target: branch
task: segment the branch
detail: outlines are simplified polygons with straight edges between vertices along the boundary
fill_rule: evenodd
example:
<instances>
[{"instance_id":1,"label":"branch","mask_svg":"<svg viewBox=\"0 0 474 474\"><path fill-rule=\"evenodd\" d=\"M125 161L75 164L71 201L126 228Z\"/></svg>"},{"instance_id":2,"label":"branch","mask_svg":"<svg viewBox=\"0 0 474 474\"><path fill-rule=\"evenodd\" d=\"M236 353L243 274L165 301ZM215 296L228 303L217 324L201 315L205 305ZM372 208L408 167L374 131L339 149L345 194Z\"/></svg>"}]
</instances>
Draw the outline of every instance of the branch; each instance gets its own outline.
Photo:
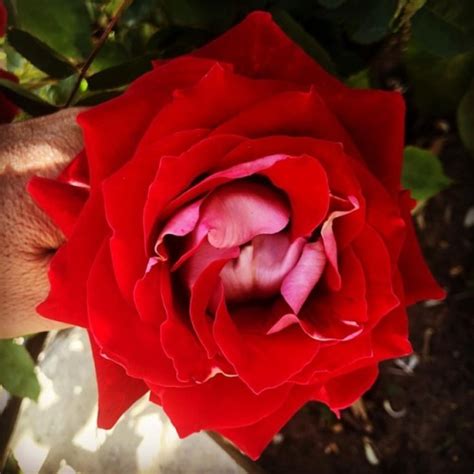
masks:
<instances>
[{"instance_id":1,"label":"branch","mask_svg":"<svg viewBox=\"0 0 474 474\"><path fill-rule=\"evenodd\" d=\"M122 0L122 1L97 43L81 69L78 78L64 107L70 107L80 87L81 82L86 76L88 70L113 29L124 12L133 1L134 0Z\"/></svg>"}]
</instances>

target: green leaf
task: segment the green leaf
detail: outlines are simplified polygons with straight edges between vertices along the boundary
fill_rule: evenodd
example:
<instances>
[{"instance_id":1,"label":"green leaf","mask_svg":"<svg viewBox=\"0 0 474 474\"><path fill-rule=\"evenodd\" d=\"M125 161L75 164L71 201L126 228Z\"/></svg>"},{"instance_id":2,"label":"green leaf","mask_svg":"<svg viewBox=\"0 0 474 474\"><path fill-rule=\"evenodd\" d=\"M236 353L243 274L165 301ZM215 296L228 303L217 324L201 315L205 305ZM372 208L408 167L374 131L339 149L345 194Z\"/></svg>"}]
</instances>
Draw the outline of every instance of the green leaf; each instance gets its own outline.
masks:
<instances>
[{"instance_id":1,"label":"green leaf","mask_svg":"<svg viewBox=\"0 0 474 474\"><path fill-rule=\"evenodd\" d=\"M346 81L346 83L349 87L357 89L366 89L370 88L370 80L369 73L368 69L363 69L357 73L350 76Z\"/></svg>"},{"instance_id":2,"label":"green leaf","mask_svg":"<svg viewBox=\"0 0 474 474\"><path fill-rule=\"evenodd\" d=\"M104 44L99 51L91 66L90 71L97 72L123 63L129 60L130 58L126 48L123 44L117 42L109 39Z\"/></svg>"},{"instance_id":3,"label":"green leaf","mask_svg":"<svg viewBox=\"0 0 474 474\"><path fill-rule=\"evenodd\" d=\"M0 384L11 394L20 397L26 397L37 401L40 391L40 386L34 371L35 364L25 347L17 344L11 340L0 340Z\"/></svg>"},{"instance_id":4,"label":"green leaf","mask_svg":"<svg viewBox=\"0 0 474 474\"><path fill-rule=\"evenodd\" d=\"M156 51L160 58L165 58L176 57L177 55L186 53L201 46L212 38L210 37L208 32L203 30L192 28L172 26L170 27L162 28L151 37L147 45L147 51Z\"/></svg>"},{"instance_id":5,"label":"green leaf","mask_svg":"<svg viewBox=\"0 0 474 474\"><path fill-rule=\"evenodd\" d=\"M44 100L15 83L4 79L0 79L0 91L7 96L10 100L24 111L33 116L40 116L50 114L60 109L52 104Z\"/></svg>"},{"instance_id":6,"label":"green leaf","mask_svg":"<svg viewBox=\"0 0 474 474\"><path fill-rule=\"evenodd\" d=\"M438 56L445 57L453 56L459 54L469 51L474 45L472 39L460 28L455 24L449 22L440 15L426 7L420 10L412 19L412 36L417 45L426 51Z\"/></svg>"},{"instance_id":7,"label":"green leaf","mask_svg":"<svg viewBox=\"0 0 474 474\"><path fill-rule=\"evenodd\" d=\"M79 98L73 105L80 106L92 106L97 105L108 100L110 100L122 94L122 91L110 90L112 91L102 91L94 93L88 93Z\"/></svg>"},{"instance_id":8,"label":"green leaf","mask_svg":"<svg viewBox=\"0 0 474 474\"><path fill-rule=\"evenodd\" d=\"M326 8L331 9L337 8L347 1L348 0L318 0L318 3L322 6Z\"/></svg>"},{"instance_id":9,"label":"green leaf","mask_svg":"<svg viewBox=\"0 0 474 474\"><path fill-rule=\"evenodd\" d=\"M221 32L227 29L233 24L237 14L238 8L238 2L228 2L220 0L161 0L160 3L164 11L169 24L172 25L202 29L215 32Z\"/></svg>"},{"instance_id":10,"label":"green leaf","mask_svg":"<svg viewBox=\"0 0 474 474\"><path fill-rule=\"evenodd\" d=\"M151 60L156 55L146 55L104 70L90 76L87 80L90 91L95 91L107 89L113 89L127 85L136 78L152 69Z\"/></svg>"},{"instance_id":11,"label":"green leaf","mask_svg":"<svg viewBox=\"0 0 474 474\"><path fill-rule=\"evenodd\" d=\"M447 116L455 113L459 103L469 85L474 73L474 53L467 53L458 55L451 58L440 58L419 49L411 43L404 55L403 59L408 75L408 83L414 96L414 101L418 108L424 115L435 116Z\"/></svg>"},{"instance_id":12,"label":"green leaf","mask_svg":"<svg viewBox=\"0 0 474 474\"><path fill-rule=\"evenodd\" d=\"M70 76L76 72L75 68L67 59L60 55L43 42L25 31L13 28L8 31L8 40L11 46L35 66L52 77L61 79Z\"/></svg>"},{"instance_id":13,"label":"green leaf","mask_svg":"<svg viewBox=\"0 0 474 474\"><path fill-rule=\"evenodd\" d=\"M272 8L271 11L273 17L276 22L288 35L291 38L296 42L312 57L324 68L331 73L335 73L335 67L329 55L326 51L315 39L315 38L305 31L303 27L287 12L280 8Z\"/></svg>"},{"instance_id":14,"label":"green leaf","mask_svg":"<svg viewBox=\"0 0 474 474\"><path fill-rule=\"evenodd\" d=\"M75 58L83 58L89 53L91 46L91 31L90 20L84 0L15 0L17 26L43 41L56 51L68 57Z\"/></svg>"},{"instance_id":15,"label":"green leaf","mask_svg":"<svg viewBox=\"0 0 474 474\"><path fill-rule=\"evenodd\" d=\"M404 159L402 177L402 181L403 187L410 190L414 199L419 200L426 200L435 195L451 184L452 180L445 176L440 160L437 156L426 150L413 146L406 146L404 153Z\"/></svg>"},{"instance_id":16,"label":"green leaf","mask_svg":"<svg viewBox=\"0 0 474 474\"><path fill-rule=\"evenodd\" d=\"M460 136L466 148L474 154L474 80L473 80L470 87L460 102L457 112L457 123Z\"/></svg>"},{"instance_id":17,"label":"green leaf","mask_svg":"<svg viewBox=\"0 0 474 474\"><path fill-rule=\"evenodd\" d=\"M379 41L390 32L391 23L397 12L398 0L354 0L348 4L349 7L346 12L346 19L348 23L348 30L350 38L355 42L362 44L370 44Z\"/></svg>"}]
</instances>

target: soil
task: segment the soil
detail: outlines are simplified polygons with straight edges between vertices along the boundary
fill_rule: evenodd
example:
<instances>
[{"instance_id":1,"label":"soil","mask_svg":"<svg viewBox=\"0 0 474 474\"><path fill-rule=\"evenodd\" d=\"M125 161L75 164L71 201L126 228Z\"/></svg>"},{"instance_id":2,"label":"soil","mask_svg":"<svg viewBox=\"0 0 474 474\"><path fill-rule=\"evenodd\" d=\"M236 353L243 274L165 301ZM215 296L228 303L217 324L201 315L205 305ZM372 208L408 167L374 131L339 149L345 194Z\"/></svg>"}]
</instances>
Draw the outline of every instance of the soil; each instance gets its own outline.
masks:
<instances>
[{"instance_id":1,"label":"soil","mask_svg":"<svg viewBox=\"0 0 474 474\"><path fill-rule=\"evenodd\" d=\"M453 185L429 201L417 214L415 219L425 255L437 279L448 292L447 300L439 304L432 302L417 305L409 309L411 337L415 355L403 360L405 365L395 361L382 363L380 377L375 385L364 397L359 410L345 410L340 421L322 405L309 403L292 419L262 455L259 464L269 474L292 473L343 474L358 473L449 474L473 472L474 468L474 321L474 269L473 242L474 226L465 216L474 214L474 159L464 151L455 135L442 138L443 149L441 156L446 174L454 180Z\"/></svg>"}]
</instances>

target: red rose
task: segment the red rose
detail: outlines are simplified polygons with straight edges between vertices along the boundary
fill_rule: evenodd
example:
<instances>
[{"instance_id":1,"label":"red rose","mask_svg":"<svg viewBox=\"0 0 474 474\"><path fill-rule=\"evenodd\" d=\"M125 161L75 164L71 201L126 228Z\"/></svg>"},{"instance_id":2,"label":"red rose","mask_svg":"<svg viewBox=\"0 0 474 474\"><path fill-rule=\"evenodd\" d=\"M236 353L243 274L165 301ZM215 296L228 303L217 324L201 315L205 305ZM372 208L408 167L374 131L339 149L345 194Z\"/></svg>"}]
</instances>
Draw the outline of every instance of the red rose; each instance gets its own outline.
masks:
<instances>
[{"instance_id":1,"label":"red rose","mask_svg":"<svg viewBox=\"0 0 474 474\"><path fill-rule=\"evenodd\" d=\"M43 316L88 328L93 349L99 388L99 426L109 428L136 399L151 390L151 400L162 406L182 437L203 429L219 432L255 459L274 435L307 400L320 400L336 411L351 404L375 382L379 361L410 353L405 306L423 298L441 298L443 294L428 271L418 246L409 213L412 201L400 187L404 113L403 99L396 93L349 89L326 72L286 37L267 13L253 13L242 23L192 55L156 64L154 70L136 81L123 96L81 114L78 120L84 132L85 150L55 182L37 177L29 184L32 195L69 238L50 263L51 293L38 309Z\"/></svg>"},{"instance_id":2,"label":"red rose","mask_svg":"<svg viewBox=\"0 0 474 474\"><path fill-rule=\"evenodd\" d=\"M8 123L11 122L18 112L18 108L8 99L0 91L0 124ZM9 80L14 82L18 82L18 78L13 74L4 70L0 69L0 79L4 79ZM1 4L0 6L0 13L1 11Z\"/></svg>"},{"instance_id":3,"label":"red rose","mask_svg":"<svg viewBox=\"0 0 474 474\"><path fill-rule=\"evenodd\" d=\"M18 108L1 93L0 94L0 124L7 123L11 122L15 116L18 112ZM7 22L7 11L4 5L2 0L0 0L0 38L4 36L6 32ZM14 82L18 82L18 78L13 74L6 71L0 69L0 79L6 79Z\"/></svg>"},{"instance_id":4,"label":"red rose","mask_svg":"<svg viewBox=\"0 0 474 474\"><path fill-rule=\"evenodd\" d=\"M4 36L6 32L7 24L7 11L4 5L2 0L0 0L0 38Z\"/></svg>"}]
</instances>

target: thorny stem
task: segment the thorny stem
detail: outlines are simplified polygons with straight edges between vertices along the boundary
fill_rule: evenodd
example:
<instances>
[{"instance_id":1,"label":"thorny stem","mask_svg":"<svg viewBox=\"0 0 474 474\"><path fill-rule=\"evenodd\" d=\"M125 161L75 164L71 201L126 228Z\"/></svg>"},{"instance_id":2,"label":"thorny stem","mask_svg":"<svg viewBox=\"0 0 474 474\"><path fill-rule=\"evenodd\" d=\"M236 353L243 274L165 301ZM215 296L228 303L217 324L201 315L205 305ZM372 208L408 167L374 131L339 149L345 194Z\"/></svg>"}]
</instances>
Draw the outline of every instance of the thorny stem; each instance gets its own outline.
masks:
<instances>
[{"instance_id":1,"label":"thorny stem","mask_svg":"<svg viewBox=\"0 0 474 474\"><path fill-rule=\"evenodd\" d=\"M80 87L81 82L86 76L88 70L96 57L113 29L124 12L131 4L134 0L122 0L122 1L98 41L94 48L81 69L77 80L64 107L66 108L71 105Z\"/></svg>"}]
</instances>

